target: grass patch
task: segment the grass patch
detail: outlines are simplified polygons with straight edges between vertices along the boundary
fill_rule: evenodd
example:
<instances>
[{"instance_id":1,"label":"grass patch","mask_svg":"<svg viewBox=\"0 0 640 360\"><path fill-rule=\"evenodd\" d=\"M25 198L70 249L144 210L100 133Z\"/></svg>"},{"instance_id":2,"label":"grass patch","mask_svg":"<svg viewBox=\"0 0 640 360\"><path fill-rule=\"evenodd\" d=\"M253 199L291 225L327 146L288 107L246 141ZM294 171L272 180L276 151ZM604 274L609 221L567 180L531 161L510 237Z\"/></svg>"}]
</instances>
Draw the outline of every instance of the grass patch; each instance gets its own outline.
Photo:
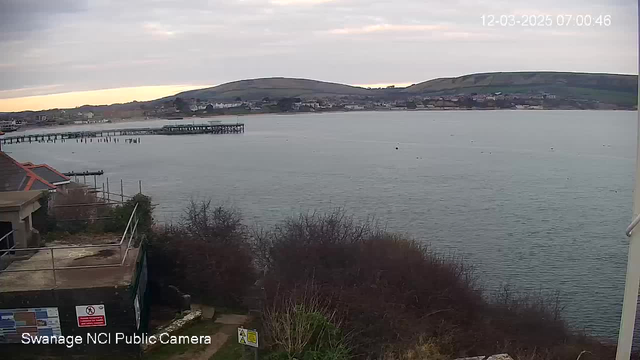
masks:
<instances>
[{"instance_id":1,"label":"grass patch","mask_svg":"<svg viewBox=\"0 0 640 360\"><path fill-rule=\"evenodd\" d=\"M165 360L175 356L188 353L191 354L196 354L203 351L208 345L202 344L198 345L182 344L177 344L175 345L162 345L152 350L147 354L144 355L143 359L156 360ZM212 321L206 320L207 321L202 320L185 329L180 330L172 334L177 336L184 335L189 336L212 335L218 332L222 326L222 324L218 324Z\"/></svg>"},{"instance_id":2,"label":"grass patch","mask_svg":"<svg viewBox=\"0 0 640 360\"><path fill-rule=\"evenodd\" d=\"M246 358L253 358L249 356L249 351L243 348L246 347L238 343L236 336L230 336L223 346L213 355L208 360L237 360L245 358L245 353L247 354Z\"/></svg>"},{"instance_id":3,"label":"grass patch","mask_svg":"<svg viewBox=\"0 0 640 360\"><path fill-rule=\"evenodd\" d=\"M237 335L234 331L216 353L209 358L209 360L254 360L254 355L253 348L238 343ZM264 331L262 331L259 320L255 319L244 325L246 329L257 329L259 333L259 341L261 344L264 340ZM265 351L260 345L259 354L259 358L265 358Z\"/></svg>"}]
</instances>

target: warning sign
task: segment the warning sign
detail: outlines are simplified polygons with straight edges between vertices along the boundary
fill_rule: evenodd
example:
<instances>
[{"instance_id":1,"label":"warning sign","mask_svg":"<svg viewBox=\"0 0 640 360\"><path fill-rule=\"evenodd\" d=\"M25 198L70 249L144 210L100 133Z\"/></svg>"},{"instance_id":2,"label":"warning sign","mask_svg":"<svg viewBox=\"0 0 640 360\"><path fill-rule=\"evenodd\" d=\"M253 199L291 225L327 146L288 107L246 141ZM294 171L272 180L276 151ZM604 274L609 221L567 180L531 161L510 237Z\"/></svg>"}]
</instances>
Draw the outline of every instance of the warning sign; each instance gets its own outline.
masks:
<instances>
[{"instance_id":1,"label":"warning sign","mask_svg":"<svg viewBox=\"0 0 640 360\"><path fill-rule=\"evenodd\" d=\"M78 327L102 327L106 326L106 316L105 309L104 305L83 305L81 306L76 306L76 312Z\"/></svg>"},{"instance_id":2,"label":"warning sign","mask_svg":"<svg viewBox=\"0 0 640 360\"><path fill-rule=\"evenodd\" d=\"M238 328L238 343L254 347L258 347L258 335L257 331L242 328Z\"/></svg>"}]
</instances>

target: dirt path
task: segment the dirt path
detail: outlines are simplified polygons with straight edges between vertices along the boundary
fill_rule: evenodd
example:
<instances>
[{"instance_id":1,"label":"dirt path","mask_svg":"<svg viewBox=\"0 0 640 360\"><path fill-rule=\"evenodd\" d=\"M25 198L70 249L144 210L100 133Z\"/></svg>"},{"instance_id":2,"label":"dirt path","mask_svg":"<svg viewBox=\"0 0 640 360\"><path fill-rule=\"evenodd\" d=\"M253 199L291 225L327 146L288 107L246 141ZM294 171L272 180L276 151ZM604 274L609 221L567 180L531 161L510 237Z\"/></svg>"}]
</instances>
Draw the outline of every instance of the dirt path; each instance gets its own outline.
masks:
<instances>
[{"instance_id":1,"label":"dirt path","mask_svg":"<svg viewBox=\"0 0 640 360\"><path fill-rule=\"evenodd\" d=\"M209 360L227 341L231 337L236 335L238 326L245 324L251 319L245 315L225 314L218 317L215 322L223 325L218 332L212 335L211 342L204 350L196 354L190 353L185 353L171 358L170 360Z\"/></svg>"}]
</instances>

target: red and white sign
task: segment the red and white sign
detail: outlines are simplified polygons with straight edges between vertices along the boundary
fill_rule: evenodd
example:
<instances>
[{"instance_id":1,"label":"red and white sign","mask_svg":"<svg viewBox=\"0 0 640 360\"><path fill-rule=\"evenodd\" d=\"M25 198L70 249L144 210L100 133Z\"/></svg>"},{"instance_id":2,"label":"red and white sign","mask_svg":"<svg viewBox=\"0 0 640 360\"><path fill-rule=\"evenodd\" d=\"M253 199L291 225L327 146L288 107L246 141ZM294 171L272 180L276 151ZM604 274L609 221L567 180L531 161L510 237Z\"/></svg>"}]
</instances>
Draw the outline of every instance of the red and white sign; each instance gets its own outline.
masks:
<instances>
[{"instance_id":1,"label":"red and white sign","mask_svg":"<svg viewBox=\"0 0 640 360\"><path fill-rule=\"evenodd\" d=\"M78 327L102 327L106 326L106 316L105 309L104 305L83 305L81 306L76 306L76 312Z\"/></svg>"}]
</instances>

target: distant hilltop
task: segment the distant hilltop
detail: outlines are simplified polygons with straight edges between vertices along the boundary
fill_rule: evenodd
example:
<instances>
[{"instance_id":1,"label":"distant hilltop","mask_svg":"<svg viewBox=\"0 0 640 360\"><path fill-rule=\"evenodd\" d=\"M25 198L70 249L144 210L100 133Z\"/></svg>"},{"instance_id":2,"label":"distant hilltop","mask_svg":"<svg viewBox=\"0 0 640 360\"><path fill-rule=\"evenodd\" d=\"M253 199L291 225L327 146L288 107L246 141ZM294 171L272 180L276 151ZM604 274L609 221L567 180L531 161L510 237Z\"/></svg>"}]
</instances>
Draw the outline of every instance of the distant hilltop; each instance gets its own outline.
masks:
<instances>
[{"instance_id":1,"label":"distant hilltop","mask_svg":"<svg viewBox=\"0 0 640 360\"><path fill-rule=\"evenodd\" d=\"M305 79L276 77L272 78L266 78L243 80L228 83L213 87L183 92L161 100L174 99L177 97L186 98L198 98L210 100L226 101L230 101L239 97L244 100L260 100L266 97L273 99L277 99L289 97L312 98L326 98L344 96L366 96L371 94L371 90L359 87L341 84Z\"/></svg>"},{"instance_id":2,"label":"distant hilltop","mask_svg":"<svg viewBox=\"0 0 640 360\"><path fill-rule=\"evenodd\" d=\"M638 79L636 75L596 73L550 72L493 72L430 80L406 87L366 88L336 83L305 79L277 77L241 80L212 87L182 92L172 96L150 101L108 105L86 105L72 109L60 109L0 114L0 118L39 124L43 122L59 124L89 120L167 116L177 104L181 105L180 116L236 114L289 111L289 104L275 103L284 99L321 103L323 108L308 109L303 105L302 110L352 110L408 107L444 109L538 108L551 109L637 109ZM207 104L213 104L215 111L207 110Z\"/></svg>"},{"instance_id":3,"label":"distant hilltop","mask_svg":"<svg viewBox=\"0 0 640 360\"><path fill-rule=\"evenodd\" d=\"M345 96L369 96L383 99L413 96L454 95L463 95L501 92L505 93L550 93L562 97L571 97L624 106L635 105L637 101L638 81L636 75L558 72L496 72L494 73L480 73L451 78L440 78L423 82L404 88L395 88L373 89L313 80L289 78L266 78L236 81L214 87L183 92L161 100L180 98L197 98L222 101L230 101L239 97L244 100L259 100L264 98L277 99L285 97L299 97L304 99L327 98Z\"/></svg>"},{"instance_id":4,"label":"distant hilltop","mask_svg":"<svg viewBox=\"0 0 640 360\"><path fill-rule=\"evenodd\" d=\"M632 106L637 104L638 88L638 77L634 75L611 74L601 73L544 72L497 72L495 73L481 73L452 78L440 78L413 85L403 90L413 94L446 94L493 93L497 92L508 93L551 93L563 98L574 98L624 106Z\"/></svg>"}]
</instances>

